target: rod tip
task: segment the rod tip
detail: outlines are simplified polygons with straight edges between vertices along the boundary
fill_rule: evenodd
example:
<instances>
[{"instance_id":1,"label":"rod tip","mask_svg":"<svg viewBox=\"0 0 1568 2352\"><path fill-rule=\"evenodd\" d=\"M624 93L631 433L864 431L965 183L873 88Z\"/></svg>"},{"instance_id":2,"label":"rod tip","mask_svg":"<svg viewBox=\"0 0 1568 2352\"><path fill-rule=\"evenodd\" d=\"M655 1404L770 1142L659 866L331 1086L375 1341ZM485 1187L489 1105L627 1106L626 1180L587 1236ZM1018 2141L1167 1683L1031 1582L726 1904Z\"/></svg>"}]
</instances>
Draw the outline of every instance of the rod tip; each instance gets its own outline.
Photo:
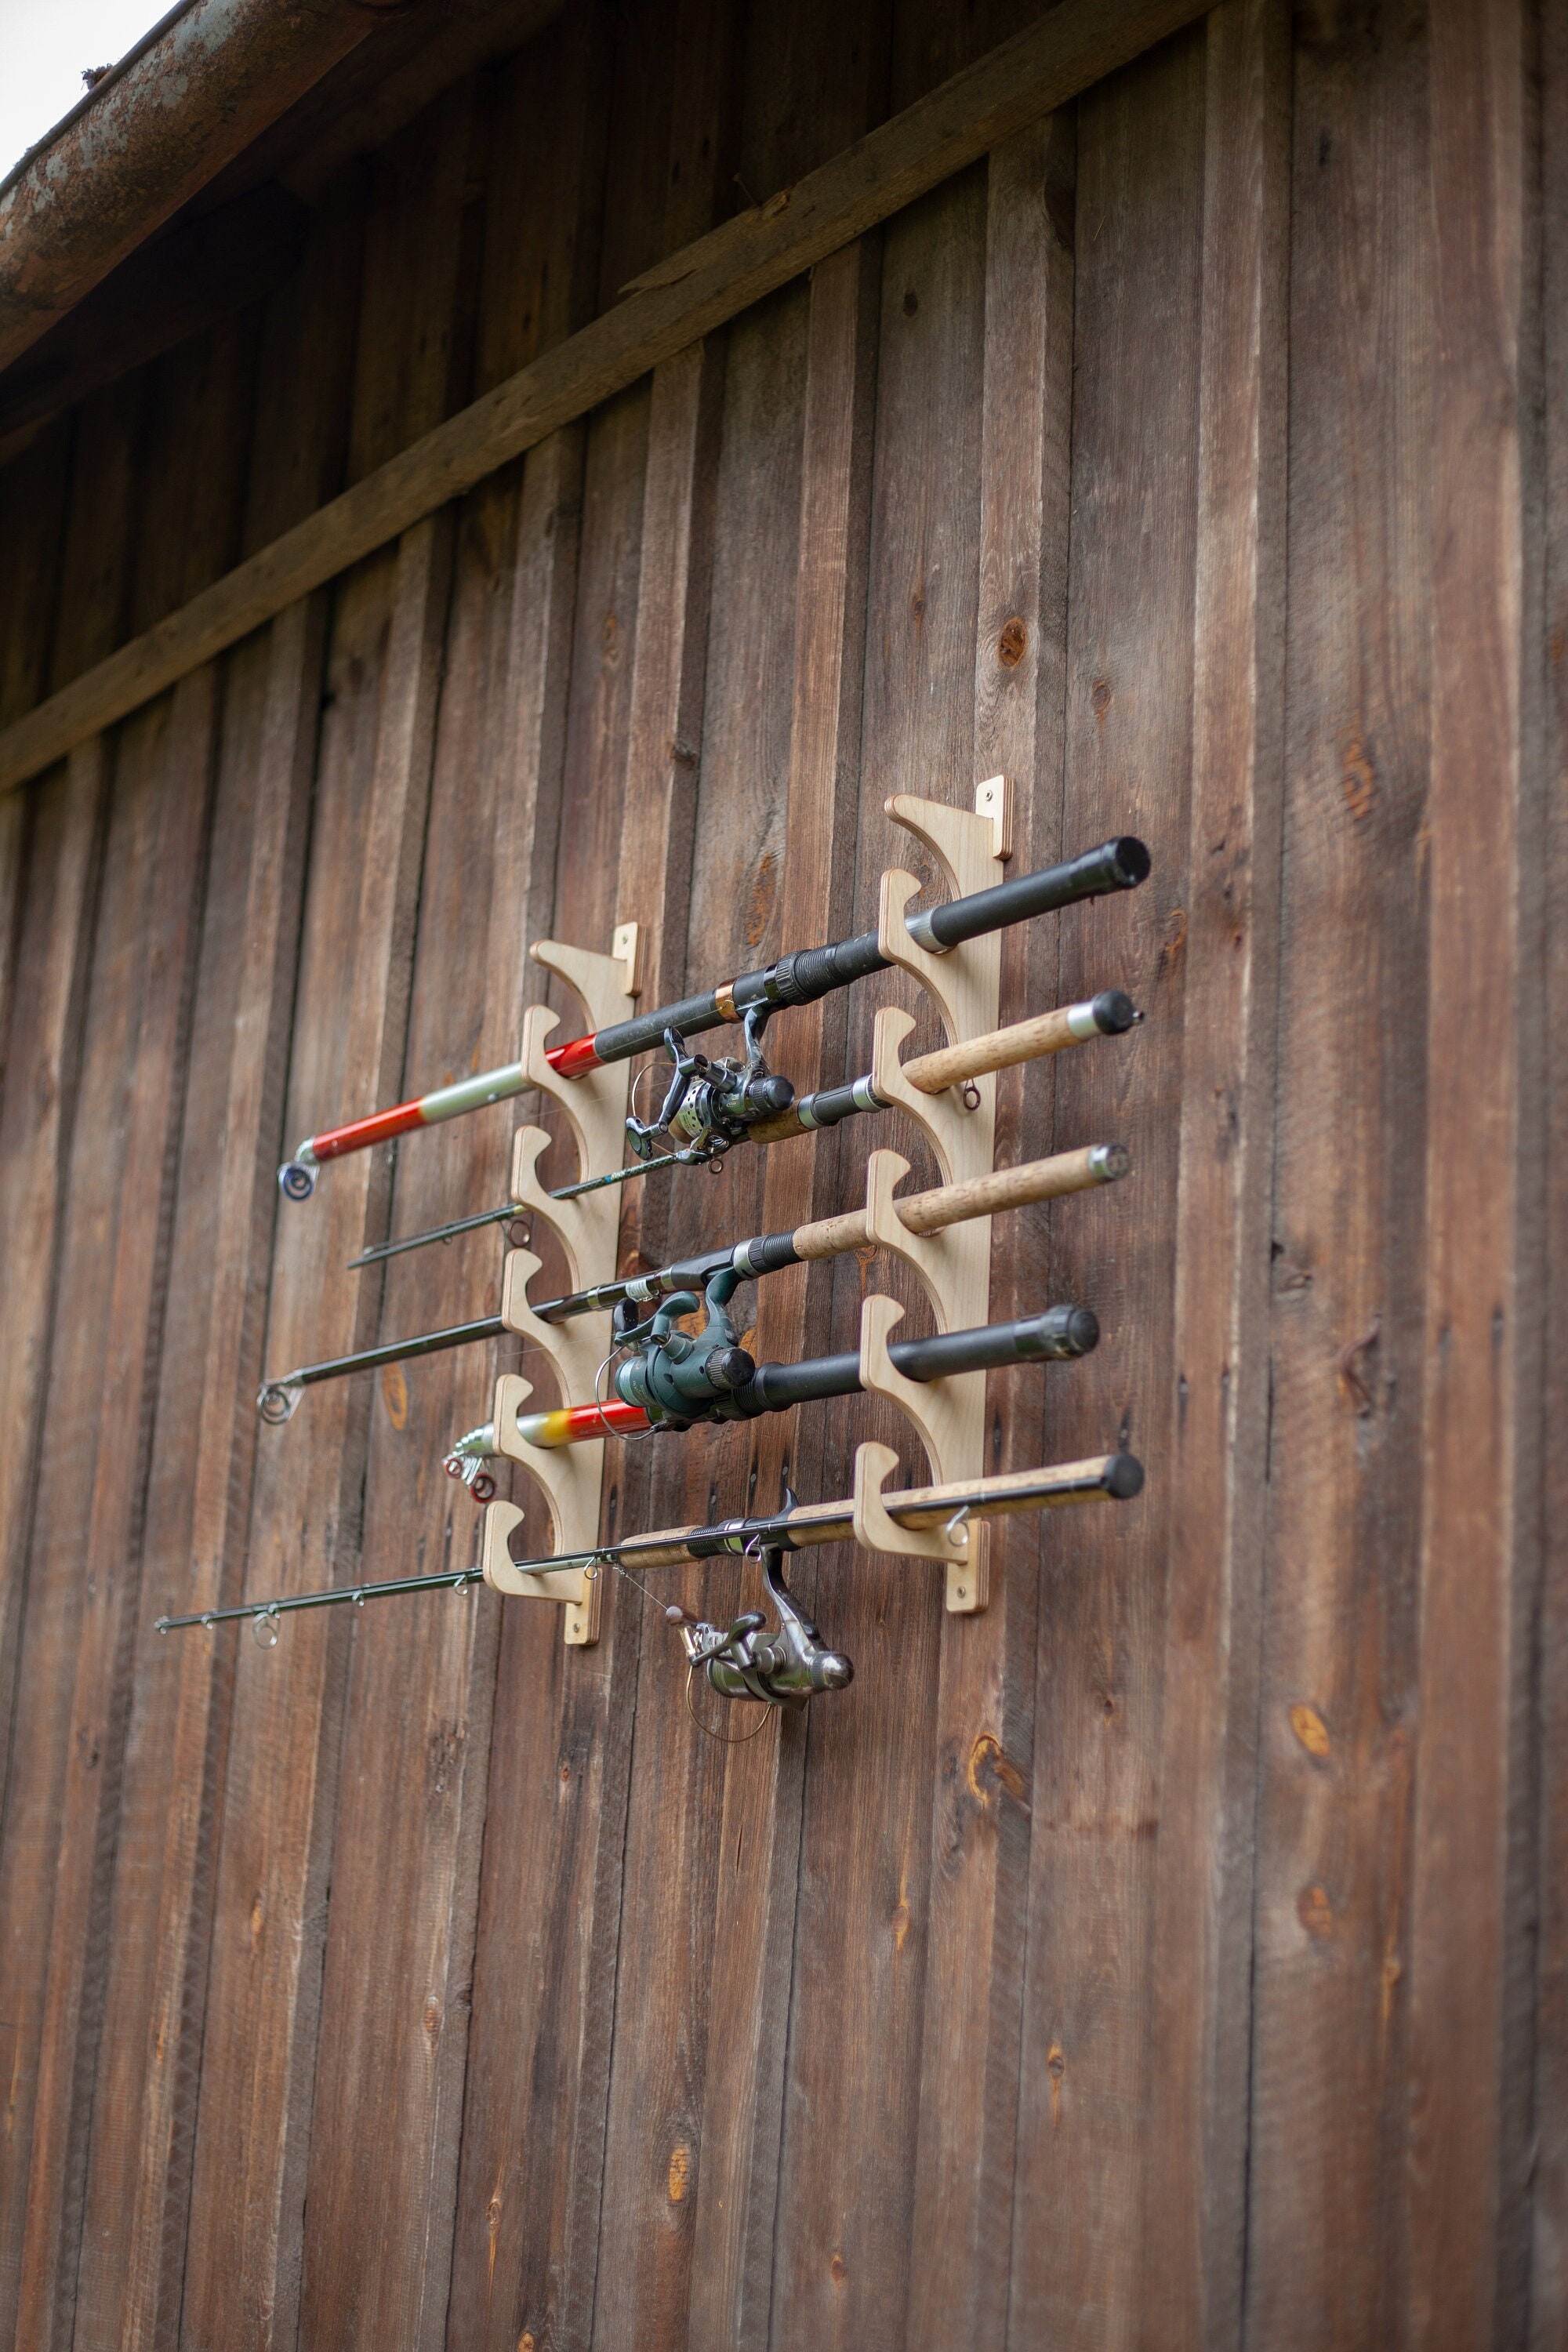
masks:
<instances>
[{"instance_id":1,"label":"rod tip","mask_svg":"<svg viewBox=\"0 0 1568 2352\"><path fill-rule=\"evenodd\" d=\"M316 1188L316 1171L297 1160L285 1162L278 1171L279 1187L284 1198L297 1202L308 1199Z\"/></svg>"}]
</instances>

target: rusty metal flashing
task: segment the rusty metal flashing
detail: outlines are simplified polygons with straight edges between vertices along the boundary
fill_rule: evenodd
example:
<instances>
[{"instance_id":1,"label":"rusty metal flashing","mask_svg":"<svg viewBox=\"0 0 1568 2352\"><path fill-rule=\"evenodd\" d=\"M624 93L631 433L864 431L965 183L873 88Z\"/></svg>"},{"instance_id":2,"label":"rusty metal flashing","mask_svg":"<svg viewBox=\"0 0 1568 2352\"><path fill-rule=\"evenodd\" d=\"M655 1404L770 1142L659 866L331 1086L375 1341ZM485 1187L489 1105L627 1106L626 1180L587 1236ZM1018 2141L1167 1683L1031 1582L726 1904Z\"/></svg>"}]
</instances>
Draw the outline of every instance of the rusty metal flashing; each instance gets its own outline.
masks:
<instances>
[{"instance_id":1,"label":"rusty metal flashing","mask_svg":"<svg viewBox=\"0 0 1568 2352\"><path fill-rule=\"evenodd\" d=\"M30 346L135 248L406 0L180 0L43 141L26 154L0 186L0 369Z\"/></svg>"}]
</instances>

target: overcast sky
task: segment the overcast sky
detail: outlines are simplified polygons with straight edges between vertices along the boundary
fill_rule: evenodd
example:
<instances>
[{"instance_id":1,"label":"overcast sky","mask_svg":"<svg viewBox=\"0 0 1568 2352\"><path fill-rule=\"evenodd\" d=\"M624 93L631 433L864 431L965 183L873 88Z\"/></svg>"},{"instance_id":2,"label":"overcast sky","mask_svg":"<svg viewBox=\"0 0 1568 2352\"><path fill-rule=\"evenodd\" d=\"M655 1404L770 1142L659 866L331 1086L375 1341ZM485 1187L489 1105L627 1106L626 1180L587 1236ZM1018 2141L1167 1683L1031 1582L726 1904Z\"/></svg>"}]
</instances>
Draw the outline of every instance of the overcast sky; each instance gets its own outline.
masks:
<instances>
[{"instance_id":1,"label":"overcast sky","mask_svg":"<svg viewBox=\"0 0 1568 2352\"><path fill-rule=\"evenodd\" d=\"M0 178L84 95L83 70L116 62L168 9L172 0L0 0Z\"/></svg>"}]
</instances>

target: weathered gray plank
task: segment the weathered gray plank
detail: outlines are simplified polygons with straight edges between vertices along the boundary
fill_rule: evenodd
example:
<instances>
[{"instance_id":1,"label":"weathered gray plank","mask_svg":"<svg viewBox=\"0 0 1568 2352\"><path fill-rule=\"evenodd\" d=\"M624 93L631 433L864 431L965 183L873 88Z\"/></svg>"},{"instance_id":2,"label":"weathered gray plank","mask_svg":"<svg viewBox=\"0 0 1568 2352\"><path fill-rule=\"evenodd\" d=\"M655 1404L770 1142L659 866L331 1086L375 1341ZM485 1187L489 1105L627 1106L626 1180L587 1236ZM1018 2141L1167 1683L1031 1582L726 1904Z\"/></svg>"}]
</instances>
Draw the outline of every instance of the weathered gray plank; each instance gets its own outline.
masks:
<instances>
[{"instance_id":1,"label":"weathered gray plank","mask_svg":"<svg viewBox=\"0 0 1568 2352\"><path fill-rule=\"evenodd\" d=\"M1152 877L1131 897L1093 902L1057 919L1056 1002L1122 984L1147 1016L1132 1035L1062 1057L1056 1073L1056 1146L1119 1139L1131 1149L1132 1174L1110 1191L1057 1203L1050 1217L1050 1295L1086 1302L1101 1321L1098 1351L1047 1384L1047 1460L1124 1442L1146 1465L1147 1487L1123 1512L1047 1524L1042 1535L1028 1921L1010 2321L1012 2341L1133 2342L1142 2326L1152 1974L1171 1479L1176 1432L1173 1259L1183 1077L1197 514L1205 63L1202 32L1182 37L1086 97L1079 108L1075 389L1064 846L1129 830L1150 846Z\"/></svg>"},{"instance_id":2,"label":"weathered gray plank","mask_svg":"<svg viewBox=\"0 0 1568 2352\"><path fill-rule=\"evenodd\" d=\"M1169 2344L1202 2347L1238 2342L1243 2284L1258 1682L1265 1543L1269 1251L1273 1167L1282 754L1289 15L1276 0L1226 0L1207 19L1192 799L1190 811L1179 1185L1173 1230L1177 1411L1166 1509L1171 1533L1149 2031L1152 2038L1141 2318Z\"/></svg>"},{"instance_id":3,"label":"weathered gray plank","mask_svg":"<svg viewBox=\"0 0 1568 2352\"><path fill-rule=\"evenodd\" d=\"M1547 783L1539 760L1541 478L1535 423L1540 264L1534 11L1505 0L1435 0L1430 17L1433 415L1432 739L1426 841L1430 956L1427 1005L1426 1252L1422 1342L1419 1725L1410 1844L1408 2140L1404 2181L1411 2265L1404 2325L1411 2344L1433 2348L1520 2341L1526 2313L1536 1858L1531 1713L1541 1537L1543 1193L1541 829ZM1476 2059L1474 2079L1462 2082L1452 2057L1461 2040Z\"/></svg>"},{"instance_id":4,"label":"weathered gray plank","mask_svg":"<svg viewBox=\"0 0 1568 2352\"><path fill-rule=\"evenodd\" d=\"M987 1530L988 1608L974 1618L943 1617L936 1713L931 1872L908 2341L970 2332L981 2342L1004 2340L1008 2293L1027 1884L1039 1522L1023 1520ZM1071 223L1075 126L1069 114L1020 132L992 153L987 173L984 384L980 493L980 598L973 660L974 777L1006 773L1016 793L1013 871L1037 869L1060 856L1074 257L1056 222ZM1007 1217L994 1234L990 1313L997 1320L1032 1312L1047 1303L1047 1218ZM1000 1378L993 1382L986 1468L1038 1464L1046 1447L1046 1381ZM1048 1067L1008 1073L999 1090L995 1157L1001 1166L1051 1150L1054 1090ZM1006 937L1000 1017L1010 1021L1055 1002L1056 925L1043 921Z\"/></svg>"},{"instance_id":5,"label":"weathered gray plank","mask_svg":"<svg viewBox=\"0 0 1568 2352\"><path fill-rule=\"evenodd\" d=\"M1426 926L1432 446L1426 34L1392 8L1320 28L1296 53L1293 126L1286 769L1271 1328L1269 1532L1259 1717L1247 2333L1258 2345L1396 2342L1405 2263L1398 2184L1405 2138L1409 1801L1416 1740L1414 1570L1421 1505L1413 1456L1423 1374Z\"/></svg>"}]
</instances>

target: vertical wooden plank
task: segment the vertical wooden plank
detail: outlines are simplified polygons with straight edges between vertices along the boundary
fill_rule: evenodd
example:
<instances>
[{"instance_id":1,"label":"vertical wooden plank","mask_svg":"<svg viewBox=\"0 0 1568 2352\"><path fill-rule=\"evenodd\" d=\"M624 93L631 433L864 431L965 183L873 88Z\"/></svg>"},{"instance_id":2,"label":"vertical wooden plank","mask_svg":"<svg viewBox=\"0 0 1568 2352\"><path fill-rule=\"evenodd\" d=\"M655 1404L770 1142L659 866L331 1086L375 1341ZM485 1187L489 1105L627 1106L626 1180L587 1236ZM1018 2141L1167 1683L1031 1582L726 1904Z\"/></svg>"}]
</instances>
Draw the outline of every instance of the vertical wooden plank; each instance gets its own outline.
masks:
<instances>
[{"instance_id":1,"label":"vertical wooden plank","mask_svg":"<svg viewBox=\"0 0 1568 2352\"><path fill-rule=\"evenodd\" d=\"M120 736L109 857L116 901L107 962L100 952L92 982L103 1060L89 1039L90 1124L73 1134L71 1183L87 1202L108 1168L117 1185L64 1245L93 1270L98 1299L71 1338L87 1341L62 1419L76 1425L76 1459L42 1471L28 1580L39 1613L25 1642L18 1714L54 1702L19 1740L0 1882L28 1929L5 1995L27 2041L31 2114L9 2153L26 2170L26 2213L15 2284L20 2337L44 2343L71 2328L81 2191L107 1954L108 1866L116 1836L153 1399L161 1350L174 1164L204 876L219 682L209 668L130 723ZM231 560L237 534L250 335L238 321L188 350L181 376L153 372L141 452L132 622L144 621ZM35 1683L25 1654L36 1639L53 1654ZM47 1885L29 1897L23 1885L32 1868L47 1869ZM84 1150L100 1154L103 1169L77 1178ZM77 1528L57 1482L72 1479Z\"/></svg>"},{"instance_id":2,"label":"vertical wooden plank","mask_svg":"<svg viewBox=\"0 0 1568 2352\"><path fill-rule=\"evenodd\" d=\"M694 345L654 369L651 386L626 794L621 830L616 921L638 921L644 936L643 991L647 1004L668 1003L683 993L711 577L713 497L724 379L725 341L722 336ZM622 1206L620 1241L622 1264L662 1259L668 1181L630 1186ZM652 1076L638 1088L640 1099L658 1082Z\"/></svg>"},{"instance_id":3,"label":"vertical wooden plank","mask_svg":"<svg viewBox=\"0 0 1568 2352\"><path fill-rule=\"evenodd\" d=\"M626 1852L615 2044L610 2087L595 2341L616 2345L681 2328L693 2278L693 2234L703 2186L701 2135L713 1963L712 1921L726 1750L703 1736L681 1704L685 1663L668 1626L624 1585L616 1601L644 1622ZM688 626L707 668L690 850L668 843L665 931L682 926L665 983L752 966L774 951L793 671L794 582L797 542L802 382L807 306L797 289L757 309L730 337L724 384L722 447L690 528L709 536L712 615L706 578ZM701 1512L715 1491L742 1505L749 1445L739 1430L699 1433L676 1446L629 1450L624 1508L656 1525ZM716 1179L701 1170L643 1187L658 1222L644 1216L642 1250L661 1256L697 1245L699 1235L755 1230L763 1154L751 1154ZM638 645L656 620L649 573L658 555L646 534ZM690 1603L704 1583L689 1578L683 1595Z\"/></svg>"},{"instance_id":4,"label":"vertical wooden plank","mask_svg":"<svg viewBox=\"0 0 1568 2352\"><path fill-rule=\"evenodd\" d=\"M9 1780L10 1738L37 1464L38 1412L47 1386L65 1160L68 1153L100 852L105 756L101 738L80 746L61 772L33 788L29 833L14 836L26 889L20 907L6 1090L0 1109L0 1225L6 1237L0 1291L7 1344L0 1355L0 1410L11 1439L0 1453L0 1789Z\"/></svg>"},{"instance_id":5,"label":"vertical wooden plank","mask_svg":"<svg viewBox=\"0 0 1568 2352\"><path fill-rule=\"evenodd\" d=\"M148 1485L144 1577L115 1855L106 1986L82 2229L77 2329L86 2340L166 2341L177 2320L206 1969L214 1804L226 1735L233 1646L153 1639L150 1622L161 1610L197 1609L234 1598L242 1575L287 1046L321 678L323 612L300 607L231 656L226 668L214 826L179 1171L166 1328ZM341 471L353 318L342 299L358 260L353 205L321 221L301 275L269 302L258 352L246 544L272 534L335 488ZM310 352L306 397L298 380L301 350Z\"/></svg>"},{"instance_id":6,"label":"vertical wooden plank","mask_svg":"<svg viewBox=\"0 0 1568 2352\"><path fill-rule=\"evenodd\" d=\"M1178 37L1087 95L1079 104L1075 390L1064 847L1130 831L1149 844L1153 877L1134 897L1094 902L1058 919L1055 1002L1121 983L1146 1013L1146 1026L1115 1044L1063 1057L1055 1076L1057 1147L1115 1139L1131 1147L1133 1174L1113 1190L1058 1203L1050 1221L1050 1294L1088 1304L1102 1326L1098 1352L1046 1387L1047 1455L1059 1459L1125 1444L1147 1465L1145 1496L1124 1512L1047 1523L1042 1538L1029 1899L1010 2319L1012 2339L1105 2347L1136 2341L1142 2328L1150 2008L1171 1479L1175 1440L1173 1269L1183 1071L1197 510L1205 66L1202 28Z\"/></svg>"},{"instance_id":7,"label":"vertical wooden plank","mask_svg":"<svg viewBox=\"0 0 1568 2352\"><path fill-rule=\"evenodd\" d=\"M351 1627L312 1624L269 1658L247 1644L238 1654L225 1786L190 2209L183 2335L202 2347L292 2337L299 2324L305 2199ZM413 944L448 600L453 518L439 513L338 585L331 625L285 1118L289 1140L331 1117L392 1098L402 1076ZM347 465L354 478L447 412L468 376L468 320L462 315L465 195L470 154L470 89L459 84L380 155L371 183ZM296 1423L258 1442L245 1589L258 1594L350 1574L360 1555L368 1414L363 1394L322 1391ZM268 1307L267 1360L287 1364L374 1337L376 1297L343 1263L386 1219L387 1171L377 1154L333 1168L309 1206L279 1211Z\"/></svg>"},{"instance_id":8,"label":"vertical wooden plank","mask_svg":"<svg viewBox=\"0 0 1568 2352\"><path fill-rule=\"evenodd\" d=\"M1543 1395L1548 1430L1562 1429L1568 1415L1568 9L1554 4L1542 10L1542 319L1544 343L1545 572L1546 735L1542 754L1550 789L1545 821L1547 1085L1547 1340ZM1534 2352L1568 2341L1568 1808L1562 1797L1568 1781L1568 1450L1556 1444L1546 1450L1541 1675L1541 1918L1534 2113L1538 2144L1533 2186L1530 2341Z\"/></svg>"},{"instance_id":9,"label":"vertical wooden plank","mask_svg":"<svg viewBox=\"0 0 1568 2352\"><path fill-rule=\"evenodd\" d=\"M1321 10L1298 21L1292 160L1287 705L1270 1352L1269 1528L1259 1710L1246 2329L1249 2341L1280 2347L1399 2342L1406 2265L1398 2174L1405 2144L1409 1801L1416 1730L1415 1583L1421 1499L1412 1455L1422 1407L1425 1107L1432 421L1426 31L1396 9L1352 18Z\"/></svg>"},{"instance_id":10,"label":"vertical wooden plank","mask_svg":"<svg viewBox=\"0 0 1568 2352\"><path fill-rule=\"evenodd\" d=\"M159 1363L174 1164L182 1101L217 712L217 677L209 667L174 689L162 728L128 728L116 767L116 810L143 803L143 900L134 938L122 940L117 983L125 984L132 957L144 961L150 976L122 1069L135 1103L119 1174L126 1209L99 1271L107 1295L96 1370L97 1437L83 1539L86 1570L77 1627L72 1694L56 1726L65 1738L66 1766L49 1829L57 1850L47 1938L40 1937L42 2008L17 2322L18 2340L48 2343L71 2332L81 2181L100 1999L107 1867L116 1833L131 1645L137 1607L151 1395ZM97 1139L97 1122L89 1118L81 1138Z\"/></svg>"},{"instance_id":11,"label":"vertical wooden plank","mask_svg":"<svg viewBox=\"0 0 1568 2352\"><path fill-rule=\"evenodd\" d=\"M788 782L782 854L763 848L752 872L770 898L777 856L777 944L784 947L840 937L847 926L857 800L880 240L867 240L820 263L813 274L807 327ZM723 1759L710 1990L688 2325L692 2342L760 2347L768 2340L805 1738L760 1737ZM830 1347L831 1277L821 1265L771 1276L755 1294L753 1349L760 1361L824 1352ZM761 1171L760 1231L789 1230L836 1205L837 1135L830 1130L798 1146L766 1153ZM820 1486L824 1415L766 1419L754 1433L747 1492L775 1498L786 1475L806 1495ZM791 1013L777 1048L799 1090L836 1080L842 1059L843 1000L828 999Z\"/></svg>"},{"instance_id":12,"label":"vertical wooden plank","mask_svg":"<svg viewBox=\"0 0 1568 2352\"><path fill-rule=\"evenodd\" d=\"M487 1592L419 1633L400 1612L355 1627L310 2168L302 2333L312 2341L370 2335L413 2345L439 2345L447 2328L478 1890L500 1609ZM490 1066L515 1055L523 1004L541 991L527 947L549 929L560 826L564 719L584 444L578 427L477 489L462 509L416 957L404 1092L431 1084L431 1072ZM521 364L581 324L595 256L604 124L589 79L595 13L562 22L490 96L485 262L477 365L481 383ZM438 1472L447 1444L487 1413L495 1364L468 1352L387 1376L372 1408L363 1545L374 1557L468 1560L476 1537L472 1504ZM416 1230L505 1190L512 1120L505 1109L443 1129L399 1157L394 1223ZM458 1250L411 1255L388 1266L379 1327L385 1337L463 1318L494 1303L496 1237L483 1234Z\"/></svg>"},{"instance_id":13,"label":"vertical wooden plank","mask_svg":"<svg viewBox=\"0 0 1568 2352\"><path fill-rule=\"evenodd\" d=\"M773 2292L773 2335L836 2344L900 2342L911 2315L913 2199L931 1848L930 1809L942 1600L937 1572L847 1551L824 1556L814 1582L816 1615L858 1667L852 1689L814 1707L809 1730ZM888 793L906 790L963 805L972 802L984 383L984 173L958 178L888 225L883 251L857 861L850 929L872 923L882 867L918 860L881 812ZM843 1493L857 1438L884 1436L911 1465L921 1458L907 1423L867 1405L822 1416L822 1491ZM846 1261L834 1273L834 1344L853 1345L862 1286L914 1300L892 1268ZM868 1149L890 1142L928 1168L910 1129L879 1119L841 1138L837 1200L857 1198ZM912 992L881 981L846 1002L843 1073L867 1068L875 1005Z\"/></svg>"},{"instance_id":14,"label":"vertical wooden plank","mask_svg":"<svg viewBox=\"0 0 1568 2352\"><path fill-rule=\"evenodd\" d=\"M473 1991L448 2343L513 2348L519 2339L586 2341L591 2325L617 1918L620 1843L635 1641L619 1640L613 1605L593 1650L566 1652L554 1610L523 1605L503 1611ZM607 942L613 924L637 593L647 396L637 391L609 405L587 427L575 602L563 663L552 638L519 637L530 662L514 688L520 705L564 715L563 823L547 929L563 940ZM519 560L535 568L549 556L548 541L525 535ZM513 605L521 619L536 608L521 577ZM563 582L556 610L571 603Z\"/></svg>"},{"instance_id":15,"label":"vertical wooden plank","mask_svg":"<svg viewBox=\"0 0 1568 2352\"><path fill-rule=\"evenodd\" d=\"M18 1052L24 1030L32 1045L31 1079L25 1094L13 1084L0 1109L0 1173L7 1234L22 1237L3 1257L5 1326L13 1338L0 1362L0 1401L15 1441L0 1453L0 1794L8 1781L29 1542L38 1465L39 1411L46 1392L58 1255L101 850L105 750L95 740L22 797L33 812L26 899L15 947L13 1044L7 1049L7 1069L15 1075L29 1066ZM121 630L129 573L131 480L139 397L121 389L84 404L77 422L47 681L56 682L112 648ZM9 2080L21 2019L12 2019L1 2055ZM17 691L31 690L32 661L24 659L14 682Z\"/></svg>"},{"instance_id":16,"label":"vertical wooden plank","mask_svg":"<svg viewBox=\"0 0 1568 2352\"><path fill-rule=\"evenodd\" d=\"M184 2329L203 2346L288 2336L293 2330L341 1713L343 1640L337 1625L310 1622L279 1658L240 1652L227 1769L193 2183ZM332 706L324 730L286 1119L289 1136L307 1130L323 1102L385 1099L400 1074L408 938L424 830L448 569L447 525L438 517L404 535L389 587L383 562L353 583L342 600L327 682ZM327 1581L357 1557L365 1415L330 1391L309 1420L258 1450L246 1590L261 1593ZM342 1266L373 1216L377 1171L366 1155L335 1170L310 1207L279 1226L268 1315L268 1360L297 1362L321 1346L323 1328L354 1333L353 1281ZM374 658L385 626L384 670Z\"/></svg>"},{"instance_id":17,"label":"vertical wooden plank","mask_svg":"<svg viewBox=\"0 0 1568 2352\"><path fill-rule=\"evenodd\" d=\"M1189 836L1180 1169L1173 1235L1176 1412L1171 1473L1163 1706L1150 2032L1152 2038L1140 2320L1144 2338L1198 2348L1239 2341L1244 2242L1258 1672L1266 1510L1268 1300L1282 736L1289 17L1275 0L1226 0L1206 20L1202 351L1199 387L1193 773Z\"/></svg>"},{"instance_id":18,"label":"vertical wooden plank","mask_svg":"<svg viewBox=\"0 0 1568 2352\"><path fill-rule=\"evenodd\" d=\"M1409 1956L1408 2340L1430 2347L1519 2341L1524 2318L1534 1864L1528 1727L1540 1538L1542 1339L1541 794L1535 730L1537 580L1541 494L1534 422L1538 201L1532 10L1480 0L1436 0L1430 17L1434 528L1426 1279L1421 1456L1419 1743L1411 1838ZM1475 2070L1452 2063L1462 2042Z\"/></svg>"},{"instance_id":19,"label":"vertical wooden plank","mask_svg":"<svg viewBox=\"0 0 1568 2352\"><path fill-rule=\"evenodd\" d=\"M150 2343L178 2310L185 2182L183 2158L192 2119L201 2016L205 1836L210 1833L212 1749L225 1725L227 1670L206 1641L158 1645L150 1622L159 1612L219 1606L238 1592L265 1283L275 1199L273 1177L320 674L321 615L297 606L268 631L262 659L232 664L180 1171L169 1314L149 1485L144 1590L134 1638L137 1669L120 1827L100 2068L94 2101L79 2283L79 2327L89 2339Z\"/></svg>"},{"instance_id":20,"label":"vertical wooden plank","mask_svg":"<svg viewBox=\"0 0 1568 2352\"><path fill-rule=\"evenodd\" d=\"M930 1900L914 2196L910 2341L971 2330L983 2342L1003 2341L1007 2305L1027 1869L1039 1526L1025 1519L990 1531L988 1610L974 1618L943 1618L937 1696ZM981 469L980 598L974 661L975 778L1004 772L1016 791L1013 870L1034 870L1060 855L1071 390L1073 255L1055 224L1071 219L1074 131L1071 117L1034 126L993 152L987 169L984 387ZM1002 1320L1045 1306L1046 1219L1007 1218L996 1230L990 1313ZM987 1467L1035 1465L1045 1458L1045 1381L994 1381ZM1051 1150L1052 1093L1049 1072L1006 1074L998 1106L996 1163L1011 1164ZM1002 1018L1015 1019L1054 1000L1055 925L1023 928L1004 940Z\"/></svg>"},{"instance_id":21,"label":"vertical wooden plank","mask_svg":"<svg viewBox=\"0 0 1568 2352\"><path fill-rule=\"evenodd\" d=\"M416 2347L444 2340L495 1651L501 1604L487 1592L424 1613L387 1612L355 1627L313 2123L302 2333L310 2342L379 2337ZM527 462L520 536L514 480L471 501L461 537L424 879L405 1086L426 1072L490 1066L515 1053L523 1002L534 992L526 947L545 930L559 816L566 645L574 578L580 436L572 433L544 446ZM467 1354L384 1377L372 1415L363 1542L371 1557L467 1565L477 1534L472 1505L438 1468L452 1436L485 1414L488 1386L484 1359ZM510 1123L500 1114L455 1124L405 1153L396 1185L396 1225L412 1230L505 1191ZM391 1266L381 1326L387 1334L431 1327L481 1310L483 1282L495 1280L491 1249L416 1254Z\"/></svg>"}]
</instances>

